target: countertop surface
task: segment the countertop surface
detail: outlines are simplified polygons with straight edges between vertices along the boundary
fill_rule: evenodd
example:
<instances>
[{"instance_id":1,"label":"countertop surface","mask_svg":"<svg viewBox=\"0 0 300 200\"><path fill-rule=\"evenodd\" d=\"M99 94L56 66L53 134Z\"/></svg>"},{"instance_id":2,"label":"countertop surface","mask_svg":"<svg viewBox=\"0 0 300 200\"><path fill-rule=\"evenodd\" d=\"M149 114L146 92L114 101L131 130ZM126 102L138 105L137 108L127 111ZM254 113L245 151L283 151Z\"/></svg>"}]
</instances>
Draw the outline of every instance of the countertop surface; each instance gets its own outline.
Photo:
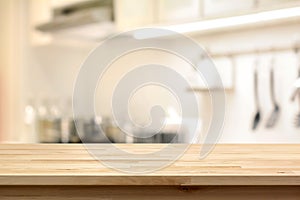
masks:
<instances>
[{"instance_id":1,"label":"countertop surface","mask_svg":"<svg viewBox=\"0 0 300 200\"><path fill-rule=\"evenodd\" d=\"M179 185L183 186L200 185L300 185L300 145L289 144L287 145L262 145L239 145L235 144L217 145L211 153L204 159L199 158L201 145L191 145L189 149L178 160L163 168L149 173L125 173L108 167L90 155L84 146L80 144L27 144L0 144L0 185ZM167 155L160 157L149 157L146 163L140 160L133 159L122 155L115 155L107 150L109 144L103 144L95 146L98 150L106 153L108 161L124 163L124 168L136 169L159 162L163 159L168 159ZM152 151L157 151L165 145L159 144L116 144L117 147L127 151L141 154ZM173 148L178 148L174 143Z\"/></svg>"}]
</instances>

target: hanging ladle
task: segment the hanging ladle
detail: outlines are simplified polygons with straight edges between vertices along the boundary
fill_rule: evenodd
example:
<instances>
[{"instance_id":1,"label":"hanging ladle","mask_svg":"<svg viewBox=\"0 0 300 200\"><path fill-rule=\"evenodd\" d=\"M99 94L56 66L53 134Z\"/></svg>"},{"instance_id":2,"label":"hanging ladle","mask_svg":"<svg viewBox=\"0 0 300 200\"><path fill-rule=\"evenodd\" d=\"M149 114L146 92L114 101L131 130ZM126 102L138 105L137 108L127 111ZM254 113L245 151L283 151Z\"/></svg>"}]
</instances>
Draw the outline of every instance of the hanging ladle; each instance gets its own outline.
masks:
<instances>
[{"instance_id":1,"label":"hanging ladle","mask_svg":"<svg viewBox=\"0 0 300 200\"><path fill-rule=\"evenodd\" d=\"M254 98L256 107L256 111L253 122L252 126L252 130L258 129L257 128L259 123L261 119L261 111L259 102L258 89L258 66L259 64L258 57L255 62L254 71Z\"/></svg>"},{"instance_id":2,"label":"hanging ladle","mask_svg":"<svg viewBox=\"0 0 300 200\"><path fill-rule=\"evenodd\" d=\"M295 48L295 54L297 58L298 62L298 77L294 84L294 91L291 98L291 101L296 101L296 98L298 98L298 111L295 117L294 121L295 127L299 128L300 126L300 61L299 48Z\"/></svg>"},{"instance_id":3,"label":"hanging ladle","mask_svg":"<svg viewBox=\"0 0 300 200\"><path fill-rule=\"evenodd\" d=\"M273 106L273 110L267 121L266 126L266 128L270 128L274 127L276 123L278 120L280 113L280 108L276 100L275 94L274 77L274 58L271 59L270 74L270 89L271 99Z\"/></svg>"}]
</instances>

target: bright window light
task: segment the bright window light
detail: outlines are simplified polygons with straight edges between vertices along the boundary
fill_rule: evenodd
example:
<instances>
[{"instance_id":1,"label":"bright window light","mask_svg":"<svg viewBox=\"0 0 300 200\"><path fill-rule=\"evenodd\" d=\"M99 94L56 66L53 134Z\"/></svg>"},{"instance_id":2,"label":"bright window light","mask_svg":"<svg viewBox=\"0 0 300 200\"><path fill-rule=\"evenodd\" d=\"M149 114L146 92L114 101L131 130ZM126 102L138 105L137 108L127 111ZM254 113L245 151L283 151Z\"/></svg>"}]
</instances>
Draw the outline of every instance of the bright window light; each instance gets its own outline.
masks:
<instances>
[{"instance_id":1,"label":"bright window light","mask_svg":"<svg viewBox=\"0 0 300 200\"><path fill-rule=\"evenodd\" d=\"M201 21L195 22L168 26L163 28L165 28L176 32L183 33L187 33L205 31L216 29L233 27L241 25L269 22L272 21L292 18L300 16L300 7L292 7L294 8L289 8L277 10L267 11L251 14L246 15L238 16L223 18L208 20Z\"/></svg>"}]
</instances>

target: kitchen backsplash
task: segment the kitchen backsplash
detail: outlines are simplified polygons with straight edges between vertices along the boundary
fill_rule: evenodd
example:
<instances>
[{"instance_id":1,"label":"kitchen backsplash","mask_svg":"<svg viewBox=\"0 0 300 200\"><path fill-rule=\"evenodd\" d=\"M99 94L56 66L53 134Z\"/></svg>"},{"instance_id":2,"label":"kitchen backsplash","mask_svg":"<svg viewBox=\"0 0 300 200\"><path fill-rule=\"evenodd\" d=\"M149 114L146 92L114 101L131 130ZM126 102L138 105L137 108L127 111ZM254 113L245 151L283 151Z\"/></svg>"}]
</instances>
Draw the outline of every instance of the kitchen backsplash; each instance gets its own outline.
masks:
<instances>
[{"instance_id":1,"label":"kitchen backsplash","mask_svg":"<svg viewBox=\"0 0 300 200\"><path fill-rule=\"evenodd\" d=\"M262 119L257 130L253 131L251 128L255 111L253 80L254 62L258 55L244 55L233 57L235 63L232 90L226 92L226 118L224 124L223 133L220 139L220 143L300 143L300 130L294 126L293 122L298 109L297 104L290 101L290 97L293 89L293 84L297 77L297 60L292 48L288 51L279 52L275 54L269 53L265 53L259 54L260 64L258 68L259 84L259 96L262 106ZM30 49L28 63L25 67L24 87L27 92L24 96L23 100L33 97L38 99L47 96L55 97L61 99L66 99L72 97L73 86L81 64L97 43L90 43L73 44L69 42L67 45L58 44L54 43L47 46L35 47ZM263 28L247 30L219 35L213 35L194 37L198 43L206 48L210 51L231 53L229 52L233 50L248 49L256 49L281 45L292 45L297 38L296 32L300 33L300 27L296 24L283 27L279 26L271 28ZM275 59L274 65L275 75L276 97L281 108L280 116L277 125L270 129L265 128L266 121L272 111L272 105L270 101L269 78L270 61L273 56ZM204 110L208 107L209 101L203 100L205 95L199 94L201 101L200 107L205 112L211 112L208 110ZM173 64L175 68L180 68L182 63L174 61ZM160 61L166 60L170 63L168 56L161 56ZM129 65L131 61L124 59L124 66ZM105 110L103 114L105 117ZM138 63L138 61L132 63Z\"/></svg>"}]
</instances>

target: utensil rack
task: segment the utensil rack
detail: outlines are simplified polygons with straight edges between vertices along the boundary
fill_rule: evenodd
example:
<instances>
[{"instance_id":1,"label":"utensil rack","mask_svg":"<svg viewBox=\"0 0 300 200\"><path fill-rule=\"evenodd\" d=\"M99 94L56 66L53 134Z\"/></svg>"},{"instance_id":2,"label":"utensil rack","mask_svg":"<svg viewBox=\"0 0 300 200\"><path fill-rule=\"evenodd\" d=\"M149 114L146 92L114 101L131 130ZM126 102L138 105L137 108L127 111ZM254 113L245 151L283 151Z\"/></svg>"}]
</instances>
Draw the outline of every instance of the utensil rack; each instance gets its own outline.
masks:
<instances>
[{"instance_id":1,"label":"utensil rack","mask_svg":"<svg viewBox=\"0 0 300 200\"><path fill-rule=\"evenodd\" d=\"M296 44L298 45L290 46L280 46L256 49L250 49L236 51L226 52L217 52L209 51L207 48L206 50L209 56L210 56L214 59L215 58L229 58L232 62L233 67L235 67L235 64L234 57L238 56L247 55L257 55L267 53L272 53L289 51L293 51L296 53L300 53L300 42ZM192 92L198 92L202 93L209 92L209 89L204 87L191 87L193 88L188 88L187 91ZM226 88L225 91L228 92L233 92L234 90L234 86L231 88ZM211 88L211 90L224 90L224 88ZM235 74L233 69L233 72L232 77L235 78Z\"/></svg>"},{"instance_id":2,"label":"utensil rack","mask_svg":"<svg viewBox=\"0 0 300 200\"><path fill-rule=\"evenodd\" d=\"M209 55L213 58L226 57L232 57L246 55L257 54L272 53L288 51L295 50L293 51L300 50L300 43L299 45L289 46L281 46L264 48L254 49L249 49L225 52L214 52L207 49L208 55Z\"/></svg>"}]
</instances>

